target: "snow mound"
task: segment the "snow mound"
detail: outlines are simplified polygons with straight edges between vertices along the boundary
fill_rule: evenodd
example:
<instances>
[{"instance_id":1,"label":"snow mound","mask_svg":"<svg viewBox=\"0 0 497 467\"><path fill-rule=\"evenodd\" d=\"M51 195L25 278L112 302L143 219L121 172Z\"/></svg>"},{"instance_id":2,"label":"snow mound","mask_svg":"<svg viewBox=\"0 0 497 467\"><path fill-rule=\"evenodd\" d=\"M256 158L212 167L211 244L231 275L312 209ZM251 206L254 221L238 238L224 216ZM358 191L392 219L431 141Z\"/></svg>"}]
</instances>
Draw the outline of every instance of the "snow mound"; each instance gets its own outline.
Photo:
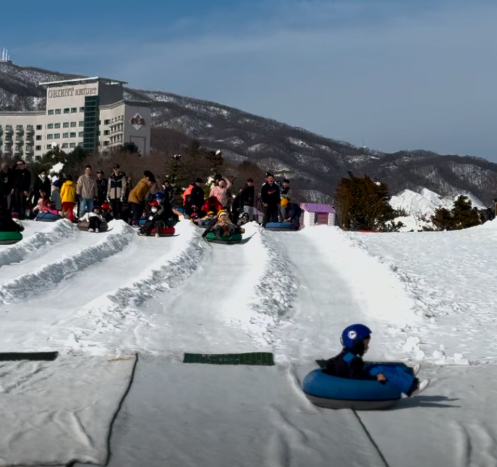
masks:
<instances>
[{"instance_id":1,"label":"snow mound","mask_svg":"<svg viewBox=\"0 0 497 467\"><path fill-rule=\"evenodd\" d=\"M43 232L37 232L30 236L24 239L18 243L8 247L0 252L0 267L23 261L30 253L50 245L54 245L67 238L74 237L77 230L74 224L66 220L61 220L49 225L49 229Z\"/></svg>"},{"instance_id":2,"label":"snow mound","mask_svg":"<svg viewBox=\"0 0 497 467\"><path fill-rule=\"evenodd\" d=\"M76 316L66 320L59 327L58 333L50 337L50 342L58 348L63 347L73 350L84 350L93 354L105 354L111 352L120 354L124 345L126 352L131 346L143 351L144 342L126 342L125 338L133 335L140 326L150 328L150 317L145 309L144 303L162 291L168 291L178 287L201 267L208 245L201 237L201 230L186 222L180 222L177 226L177 230L181 234L173 240L179 240L174 251L168 251L165 256L158 256L155 262L129 286L123 286L93 300L79 310ZM155 238L149 238L145 241L155 241Z\"/></svg>"},{"instance_id":3,"label":"snow mound","mask_svg":"<svg viewBox=\"0 0 497 467\"><path fill-rule=\"evenodd\" d=\"M266 232L261 232L261 239L262 245L266 251L266 260L264 268L264 272L256 289L257 301L251 306L257 313L250 321L260 329L264 329L263 337L268 344L274 343L273 329L277 326L281 324L282 320L288 319L296 298L299 286L298 282L289 265L287 257L276 236Z\"/></svg>"},{"instance_id":4,"label":"snow mound","mask_svg":"<svg viewBox=\"0 0 497 467\"><path fill-rule=\"evenodd\" d=\"M366 235L355 233L346 234L358 246L387 265L402 283L408 294L414 301L413 310L425 324L418 326L417 339L407 339L403 349L416 353L423 351L429 360L437 364L464 364L494 361L497 350L494 327L497 298L492 292L497 274L497 266L493 259L497 254L494 230L497 226L497 222L493 221L477 227L460 231L442 232L426 232L414 235L408 235L395 233Z\"/></svg>"},{"instance_id":5,"label":"snow mound","mask_svg":"<svg viewBox=\"0 0 497 467\"><path fill-rule=\"evenodd\" d=\"M22 275L5 284L0 287L0 303L11 303L20 301L34 295L45 292L65 279L71 277L96 263L119 253L133 240L135 233L131 227L122 221L115 221L113 231L108 234L98 234L104 237L94 245L81 250L76 254L69 257L65 257L58 261L43 266L33 272ZM83 235L93 235L88 233Z\"/></svg>"},{"instance_id":6,"label":"snow mound","mask_svg":"<svg viewBox=\"0 0 497 467\"><path fill-rule=\"evenodd\" d=\"M154 267L151 271L141 278L130 287L122 287L107 297L122 308L131 305L139 306L154 295L156 291L162 291L176 287L197 270L203 258L207 247L206 243L202 240L198 229L191 225L187 225L189 235L183 232L183 246L173 253L172 257L158 267Z\"/></svg>"}]
</instances>

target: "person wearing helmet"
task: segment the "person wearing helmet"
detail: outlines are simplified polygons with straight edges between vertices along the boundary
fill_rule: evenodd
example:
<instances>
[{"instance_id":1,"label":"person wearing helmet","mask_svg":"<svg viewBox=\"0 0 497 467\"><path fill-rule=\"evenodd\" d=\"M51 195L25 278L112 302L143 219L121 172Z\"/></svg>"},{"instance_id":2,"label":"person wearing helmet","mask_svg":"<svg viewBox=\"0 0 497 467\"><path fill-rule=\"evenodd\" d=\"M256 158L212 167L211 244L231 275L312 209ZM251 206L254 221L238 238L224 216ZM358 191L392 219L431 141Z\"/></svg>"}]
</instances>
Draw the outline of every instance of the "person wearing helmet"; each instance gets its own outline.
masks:
<instances>
[{"instance_id":1,"label":"person wearing helmet","mask_svg":"<svg viewBox=\"0 0 497 467\"><path fill-rule=\"evenodd\" d=\"M156 231L155 237L160 237L160 230L166 227L173 227L179 220L178 216L173 212L171 206L165 198L163 199L166 201L165 205L161 205L156 199L149 204L149 212L146 223L139 229L139 235L143 235L147 236L151 234L152 231L155 227Z\"/></svg>"},{"instance_id":2,"label":"person wearing helmet","mask_svg":"<svg viewBox=\"0 0 497 467\"><path fill-rule=\"evenodd\" d=\"M399 391L405 394L409 397L413 397L419 394L428 387L430 380L419 381L416 376L421 367L418 363L413 369L403 364L365 364L362 358L369 348L372 332L370 328L362 324L354 324L344 329L342 333L341 340L343 348L339 355L328 360L324 372L330 375L343 378L363 380L376 380L383 383L387 381L392 384L398 387Z\"/></svg>"},{"instance_id":3,"label":"person wearing helmet","mask_svg":"<svg viewBox=\"0 0 497 467\"><path fill-rule=\"evenodd\" d=\"M93 205L91 212L88 212L77 221L81 222L85 222L84 221L88 222L88 232L94 232L98 233L100 230L102 224L105 223L105 220L101 213L101 209L99 205Z\"/></svg>"}]
</instances>

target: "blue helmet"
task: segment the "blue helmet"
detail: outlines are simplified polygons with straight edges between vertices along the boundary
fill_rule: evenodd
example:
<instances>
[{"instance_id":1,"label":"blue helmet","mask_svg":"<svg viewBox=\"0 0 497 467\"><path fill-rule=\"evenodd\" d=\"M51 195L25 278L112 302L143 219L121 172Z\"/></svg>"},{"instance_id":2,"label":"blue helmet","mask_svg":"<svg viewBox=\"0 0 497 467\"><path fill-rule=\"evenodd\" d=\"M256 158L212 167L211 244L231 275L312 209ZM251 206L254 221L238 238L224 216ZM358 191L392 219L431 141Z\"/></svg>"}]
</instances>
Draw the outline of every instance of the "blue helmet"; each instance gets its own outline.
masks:
<instances>
[{"instance_id":1,"label":"blue helmet","mask_svg":"<svg viewBox=\"0 0 497 467\"><path fill-rule=\"evenodd\" d=\"M155 199L158 200L164 199L165 195L163 192L157 192L155 195Z\"/></svg>"},{"instance_id":2,"label":"blue helmet","mask_svg":"<svg viewBox=\"0 0 497 467\"><path fill-rule=\"evenodd\" d=\"M342 333L341 340L344 347L351 350L361 350L356 348L358 343L362 349L362 341L371 336L372 332L370 328L362 324L353 324L344 329Z\"/></svg>"}]
</instances>

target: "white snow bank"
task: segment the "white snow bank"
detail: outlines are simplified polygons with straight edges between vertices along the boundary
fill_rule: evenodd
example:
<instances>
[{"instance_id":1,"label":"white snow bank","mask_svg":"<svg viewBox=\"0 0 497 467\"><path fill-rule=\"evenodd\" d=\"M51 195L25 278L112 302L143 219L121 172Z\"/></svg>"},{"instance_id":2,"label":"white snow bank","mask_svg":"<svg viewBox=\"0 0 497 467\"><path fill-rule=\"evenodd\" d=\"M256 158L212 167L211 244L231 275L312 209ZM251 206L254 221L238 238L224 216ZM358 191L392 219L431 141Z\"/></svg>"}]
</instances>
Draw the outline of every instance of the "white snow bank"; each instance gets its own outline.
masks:
<instances>
[{"instance_id":1,"label":"white snow bank","mask_svg":"<svg viewBox=\"0 0 497 467\"><path fill-rule=\"evenodd\" d=\"M116 360L75 356L59 356L54 362L0 362L1 383L0 390L0 466L23 465L67 465L75 461L104 465L108 458L108 439L113 418L130 383L136 360L134 356Z\"/></svg>"},{"instance_id":2,"label":"white snow bank","mask_svg":"<svg viewBox=\"0 0 497 467\"><path fill-rule=\"evenodd\" d=\"M252 304L252 308L258 313L250 321L265 331L263 333L265 341L269 344L274 342L273 329L277 326L284 320L290 317L296 296L298 292L298 282L288 263L285 250L279 245L279 241L276 235L266 231L261 231L260 242L265 251L264 271L256 287L257 300Z\"/></svg>"},{"instance_id":3,"label":"white snow bank","mask_svg":"<svg viewBox=\"0 0 497 467\"><path fill-rule=\"evenodd\" d=\"M417 345L426 353L427 358L437 363L450 363L463 364L468 362L495 361L497 353L497 341L495 337L495 311L497 307L497 295L493 292L497 275L497 243L492 222L491 226L448 232L426 232L413 235L393 233L383 234L370 234L350 233L346 234L360 248L366 250L390 268L402 283L405 289L414 301L413 311L424 320L424 324L418 326L416 333L421 340ZM406 342L408 348L414 342Z\"/></svg>"},{"instance_id":4,"label":"white snow bank","mask_svg":"<svg viewBox=\"0 0 497 467\"><path fill-rule=\"evenodd\" d=\"M162 258L156 263L150 265L150 270L140 276L132 286L120 288L107 297L122 308L131 305L139 306L157 292L178 286L196 270L201 261L206 249L206 244L200 237L200 232L198 228L185 221L177 226L181 233L179 238L180 242L176 250L171 253L167 259Z\"/></svg>"},{"instance_id":5,"label":"white snow bank","mask_svg":"<svg viewBox=\"0 0 497 467\"><path fill-rule=\"evenodd\" d=\"M94 234L87 233L86 235L95 235L95 239L102 239L94 245L83 249L79 252L71 256L67 256L50 264L46 264L33 272L26 273L0 286L0 303L10 303L22 300L32 295L49 291L51 287L95 264L122 251L134 238L135 233L130 226L121 221L116 221L114 229L110 233Z\"/></svg>"},{"instance_id":6,"label":"white snow bank","mask_svg":"<svg viewBox=\"0 0 497 467\"><path fill-rule=\"evenodd\" d=\"M165 255L158 254L154 262L147 266L144 272L137 277L133 281L91 301L77 311L76 315L58 323L49 339L52 345L61 348L83 350L96 354L114 352L119 354L131 348L142 350L146 347L147 336L143 342L137 335L142 326L149 332L151 327L151 317L144 302L162 292L171 290L179 286L201 266L208 245L200 236L202 231L188 222L181 222L175 227L180 236L172 238L144 238L148 242L174 242L175 249L166 249ZM129 261L131 265L141 258L136 257Z\"/></svg>"},{"instance_id":7,"label":"white snow bank","mask_svg":"<svg viewBox=\"0 0 497 467\"><path fill-rule=\"evenodd\" d=\"M497 219L493 219L495 220L485 222L483 225L475 227L478 228L491 229L496 230L497 228Z\"/></svg>"},{"instance_id":8,"label":"white snow bank","mask_svg":"<svg viewBox=\"0 0 497 467\"><path fill-rule=\"evenodd\" d=\"M0 251L0 267L23 261L28 256L34 252L43 248L49 245L54 245L65 239L73 237L77 229L74 224L66 220L61 220L54 223L50 224L48 229L44 231L35 233L22 240L18 243L8 247Z\"/></svg>"},{"instance_id":9,"label":"white snow bank","mask_svg":"<svg viewBox=\"0 0 497 467\"><path fill-rule=\"evenodd\" d=\"M410 216L404 216L398 217L393 220L394 223L402 222L403 226L397 231L402 232L410 232L415 231L413 232L423 231L424 226L430 229L434 228L433 227L433 222L429 221L424 218L417 217L412 215Z\"/></svg>"}]
</instances>

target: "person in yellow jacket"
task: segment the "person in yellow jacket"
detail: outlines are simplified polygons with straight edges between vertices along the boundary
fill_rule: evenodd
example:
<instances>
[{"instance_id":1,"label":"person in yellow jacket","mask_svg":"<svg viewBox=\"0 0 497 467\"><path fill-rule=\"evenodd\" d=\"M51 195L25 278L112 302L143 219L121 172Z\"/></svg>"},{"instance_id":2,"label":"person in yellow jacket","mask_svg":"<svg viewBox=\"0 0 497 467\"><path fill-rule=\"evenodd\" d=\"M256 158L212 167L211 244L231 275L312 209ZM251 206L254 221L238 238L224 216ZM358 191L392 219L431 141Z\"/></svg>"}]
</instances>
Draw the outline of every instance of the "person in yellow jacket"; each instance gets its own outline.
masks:
<instances>
[{"instance_id":1,"label":"person in yellow jacket","mask_svg":"<svg viewBox=\"0 0 497 467\"><path fill-rule=\"evenodd\" d=\"M68 218L71 222L75 222L74 213L74 209L76 202L76 186L71 175L68 175L66 180L62 186L60 191L60 195L62 204L62 208L63 216Z\"/></svg>"},{"instance_id":2,"label":"person in yellow jacket","mask_svg":"<svg viewBox=\"0 0 497 467\"><path fill-rule=\"evenodd\" d=\"M132 190L129 194L128 200L133 214L133 222L136 226L142 215L144 207L144 201L147 194L152 186L155 182L155 178L153 174L149 171L145 171L144 176Z\"/></svg>"}]
</instances>

